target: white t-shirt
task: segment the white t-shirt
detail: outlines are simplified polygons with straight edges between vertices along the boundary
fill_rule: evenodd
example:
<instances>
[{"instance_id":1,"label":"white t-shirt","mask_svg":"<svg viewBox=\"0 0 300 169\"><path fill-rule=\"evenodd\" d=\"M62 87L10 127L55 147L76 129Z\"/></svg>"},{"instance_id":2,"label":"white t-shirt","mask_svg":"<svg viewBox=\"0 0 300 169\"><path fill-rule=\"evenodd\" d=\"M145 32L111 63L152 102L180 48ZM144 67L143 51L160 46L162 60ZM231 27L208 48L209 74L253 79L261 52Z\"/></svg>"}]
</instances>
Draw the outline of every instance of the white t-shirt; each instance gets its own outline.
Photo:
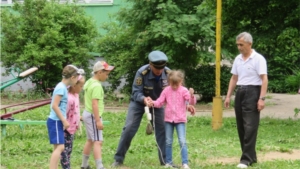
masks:
<instances>
[{"instance_id":1,"label":"white t-shirt","mask_svg":"<svg viewBox=\"0 0 300 169\"><path fill-rule=\"evenodd\" d=\"M237 86L238 85L261 85L262 83L262 79L261 81L260 75L267 74L267 66L265 58L260 54L258 53L253 49L252 50L251 56L244 61L242 57L242 54L240 54L235 58L231 71L231 73L238 76Z\"/></svg>"}]
</instances>

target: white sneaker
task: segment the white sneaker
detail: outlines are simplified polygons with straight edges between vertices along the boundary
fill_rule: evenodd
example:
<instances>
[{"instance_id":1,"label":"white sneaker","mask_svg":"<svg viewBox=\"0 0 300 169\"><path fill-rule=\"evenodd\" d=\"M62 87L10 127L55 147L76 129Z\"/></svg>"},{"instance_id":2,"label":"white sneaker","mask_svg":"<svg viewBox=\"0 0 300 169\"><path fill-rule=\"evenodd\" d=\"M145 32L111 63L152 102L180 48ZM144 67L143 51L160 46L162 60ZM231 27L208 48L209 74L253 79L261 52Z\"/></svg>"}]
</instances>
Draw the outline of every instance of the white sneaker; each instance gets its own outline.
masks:
<instances>
[{"instance_id":1,"label":"white sneaker","mask_svg":"<svg viewBox=\"0 0 300 169\"><path fill-rule=\"evenodd\" d=\"M165 164L165 168L180 168L178 167L173 164L167 164L169 163Z\"/></svg>"},{"instance_id":2,"label":"white sneaker","mask_svg":"<svg viewBox=\"0 0 300 169\"><path fill-rule=\"evenodd\" d=\"M248 168L248 166L244 164L241 163L237 165L237 168L240 168L245 169L243 168Z\"/></svg>"},{"instance_id":3,"label":"white sneaker","mask_svg":"<svg viewBox=\"0 0 300 169\"><path fill-rule=\"evenodd\" d=\"M183 169L189 169L191 168L187 165L189 164L183 164L182 168L183 166Z\"/></svg>"}]
</instances>

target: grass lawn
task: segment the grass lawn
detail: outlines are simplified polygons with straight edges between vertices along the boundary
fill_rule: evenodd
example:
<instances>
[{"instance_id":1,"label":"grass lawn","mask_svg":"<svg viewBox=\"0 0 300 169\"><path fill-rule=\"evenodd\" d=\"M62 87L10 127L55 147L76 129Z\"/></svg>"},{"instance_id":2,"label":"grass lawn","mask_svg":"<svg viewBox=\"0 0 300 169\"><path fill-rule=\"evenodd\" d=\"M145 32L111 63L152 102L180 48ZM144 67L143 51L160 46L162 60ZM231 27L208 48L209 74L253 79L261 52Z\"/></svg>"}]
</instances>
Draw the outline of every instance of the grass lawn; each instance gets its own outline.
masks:
<instances>
[{"instance_id":1,"label":"grass lawn","mask_svg":"<svg viewBox=\"0 0 300 169\"><path fill-rule=\"evenodd\" d=\"M211 125L211 117L189 117L187 127L187 138L190 167L194 169L235 169L241 153L236 129L235 118L223 118L223 127L217 131L213 131ZM49 166L48 162L53 148L48 139L46 125L30 125L25 126L23 132L18 125L7 125L7 136L1 139L1 169L45 169ZM295 149L300 149L300 120L282 120L265 118L261 120L257 144L257 153L262 154L275 151L280 152L289 152ZM139 130L133 140L130 148L126 156L124 169L155 169L160 168L158 158L154 135L147 136L145 132L147 121L144 116ZM113 158L126 117L126 113L112 113L106 112L103 117L105 121L110 121L110 124L106 125L104 131L103 161L106 168L110 168ZM258 169L293 169L300 168L300 156L297 160L287 160L279 159L271 161L260 161L249 168ZM84 126L81 134L77 133L75 139L71 162L74 169L80 168L82 156L82 150L86 139ZM43 107L15 115L14 119L46 120L49 113L49 105ZM181 163L180 150L176 135L174 135L173 154L173 159L176 165ZM91 154L90 161L90 166L95 169L95 163ZM237 162L229 162L225 160L232 157ZM211 159L218 159L218 162L211 162Z\"/></svg>"}]
</instances>

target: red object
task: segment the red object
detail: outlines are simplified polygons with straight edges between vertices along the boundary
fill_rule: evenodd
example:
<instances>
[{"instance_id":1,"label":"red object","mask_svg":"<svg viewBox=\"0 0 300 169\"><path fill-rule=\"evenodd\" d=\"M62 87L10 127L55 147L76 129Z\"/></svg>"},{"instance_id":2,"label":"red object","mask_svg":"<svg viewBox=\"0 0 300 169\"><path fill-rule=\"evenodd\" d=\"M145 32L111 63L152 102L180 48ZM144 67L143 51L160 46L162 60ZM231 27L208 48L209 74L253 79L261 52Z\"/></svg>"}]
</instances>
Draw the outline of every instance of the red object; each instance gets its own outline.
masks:
<instances>
[{"instance_id":1,"label":"red object","mask_svg":"<svg viewBox=\"0 0 300 169\"><path fill-rule=\"evenodd\" d=\"M16 114L29 110L39 107L46 105L51 103L51 97L50 99L40 100L34 101L23 103L11 105L1 108L0 110L4 109L5 114L3 114L0 116L2 120L12 118L12 115ZM31 104L32 103L38 103L33 105L32 105L28 107L17 110L15 110L11 112L6 112L6 108L13 107L15 107L21 105Z\"/></svg>"}]
</instances>

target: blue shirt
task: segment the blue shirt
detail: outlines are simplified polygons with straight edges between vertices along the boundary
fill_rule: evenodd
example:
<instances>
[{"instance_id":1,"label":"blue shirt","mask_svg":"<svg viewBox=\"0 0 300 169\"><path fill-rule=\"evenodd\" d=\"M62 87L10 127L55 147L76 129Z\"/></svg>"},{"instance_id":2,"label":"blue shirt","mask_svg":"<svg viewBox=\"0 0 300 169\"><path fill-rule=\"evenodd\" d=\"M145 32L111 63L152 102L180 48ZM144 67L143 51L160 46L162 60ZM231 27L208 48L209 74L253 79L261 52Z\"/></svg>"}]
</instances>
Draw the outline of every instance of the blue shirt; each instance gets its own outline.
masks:
<instances>
[{"instance_id":1,"label":"blue shirt","mask_svg":"<svg viewBox=\"0 0 300 169\"><path fill-rule=\"evenodd\" d=\"M52 95L52 99L50 107L50 113L49 118L53 120L60 120L53 109L52 110L52 106L54 99L55 96L58 95L62 96L59 104L59 108L62 113L62 114L66 119L66 113L68 97L68 91L66 85L63 83L61 82L57 84L54 90Z\"/></svg>"}]
</instances>

